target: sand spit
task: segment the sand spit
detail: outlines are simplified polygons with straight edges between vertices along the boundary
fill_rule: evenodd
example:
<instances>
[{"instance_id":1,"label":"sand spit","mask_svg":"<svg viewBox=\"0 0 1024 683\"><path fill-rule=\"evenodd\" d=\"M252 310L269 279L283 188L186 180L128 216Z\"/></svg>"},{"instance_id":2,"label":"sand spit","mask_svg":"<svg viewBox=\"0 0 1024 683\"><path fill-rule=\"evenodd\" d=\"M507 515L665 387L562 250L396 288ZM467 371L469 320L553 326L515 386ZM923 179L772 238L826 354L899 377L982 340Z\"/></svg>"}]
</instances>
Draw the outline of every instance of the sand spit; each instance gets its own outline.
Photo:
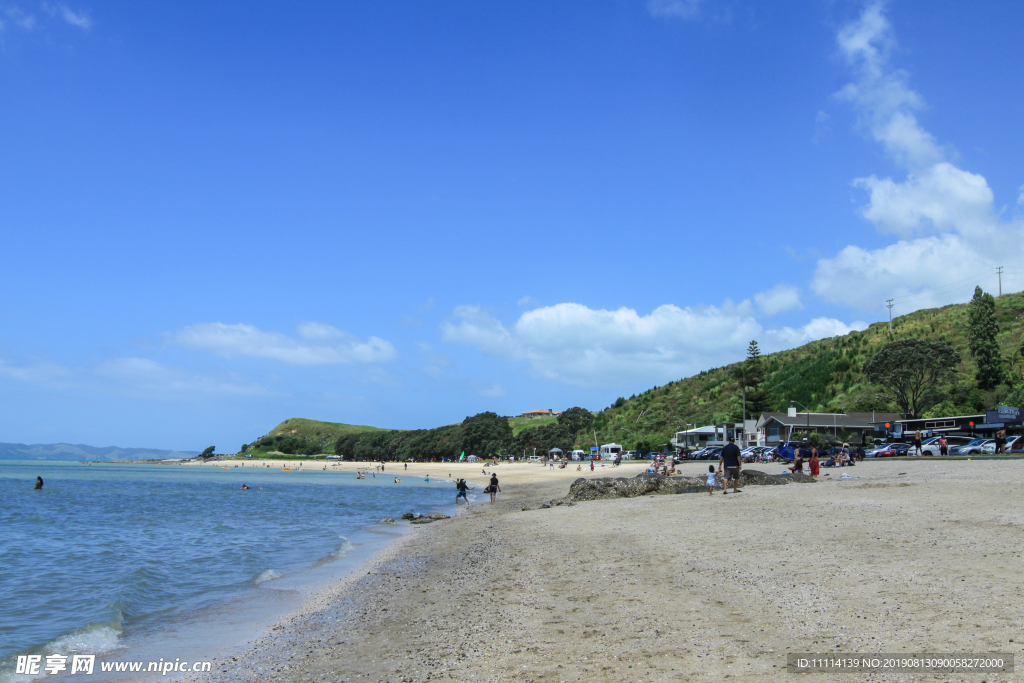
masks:
<instances>
[{"instance_id":1,"label":"sand spit","mask_svg":"<svg viewBox=\"0 0 1024 683\"><path fill-rule=\"evenodd\" d=\"M1024 517L1024 462L884 462L830 471L813 486L749 486L739 495L660 495L610 499L543 509L538 506L566 492L569 480L504 485L498 504L477 503L457 517L416 528L358 572L275 627L268 636L224 660L201 681L569 681L794 680L785 670L786 652L1007 652L1022 657ZM1020 675L813 674L808 681L1020 680ZM684 474L697 478L707 464L691 463Z\"/></svg>"}]
</instances>

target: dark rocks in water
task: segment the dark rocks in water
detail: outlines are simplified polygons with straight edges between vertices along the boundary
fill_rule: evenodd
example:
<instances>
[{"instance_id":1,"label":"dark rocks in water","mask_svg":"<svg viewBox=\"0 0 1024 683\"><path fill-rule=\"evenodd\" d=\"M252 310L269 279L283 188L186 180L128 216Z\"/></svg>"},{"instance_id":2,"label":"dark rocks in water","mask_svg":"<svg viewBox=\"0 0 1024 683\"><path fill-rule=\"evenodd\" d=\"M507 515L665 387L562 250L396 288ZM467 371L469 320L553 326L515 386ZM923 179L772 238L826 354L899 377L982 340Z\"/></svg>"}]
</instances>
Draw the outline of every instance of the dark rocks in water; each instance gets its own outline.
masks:
<instances>
[{"instance_id":1,"label":"dark rocks in water","mask_svg":"<svg viewBox=\"0 0 1024 683\"><path fill-rule=\"evenodd\" d=\"M421 515L410 521L411 524L426 524L441 520L450 519L450 516L443 514L433 514L435 515L425 516Z\"/></svg>"},{"instance_id":2,"label":"dark rocks in water","mask_svg":"<svg viewBox=\"0 0 1024 683\"><path fill-rule=\"evenodd\" d=\"M406 520L411 520L415 519L415 515L411 512L407 512L402 515L401 519Z\"/></svg>"},{"instance_id":3,"label":"dark rocks in water","mask_svg":"<svg viewBox=\"0 0 1024 683\"><path fill-rule=\"evenodd\" d=\"M391 517L387 517L382 519L380 523L387 523L391 524L395 523L395 519Z\"/></svg>"},{"instance_id":4,"label":"dark rocks in water","mask_svg":"<svg viewBox=\"0 0 1024 683\"><path fill-rule=\"evenodd\" d=\"M633 478L576 479L571 486L568 495L556 504L567 504L578 501L635 497L639 496L707 492L706 477L671 477L650 473L642 473ZM813 483L814 479L806 475L771 475L755 470L741 470L740 486L755 485L783 485L791 483Z\"/></svg>"}]
</instances>

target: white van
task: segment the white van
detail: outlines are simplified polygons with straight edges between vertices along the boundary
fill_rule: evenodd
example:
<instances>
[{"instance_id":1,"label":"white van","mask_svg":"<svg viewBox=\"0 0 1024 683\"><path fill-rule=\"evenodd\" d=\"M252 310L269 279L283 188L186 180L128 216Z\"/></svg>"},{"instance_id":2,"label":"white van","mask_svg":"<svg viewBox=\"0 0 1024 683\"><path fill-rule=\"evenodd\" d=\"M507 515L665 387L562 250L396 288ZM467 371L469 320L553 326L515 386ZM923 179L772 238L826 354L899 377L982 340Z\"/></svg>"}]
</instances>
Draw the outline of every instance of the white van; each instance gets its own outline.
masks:
<instances>
[{"instance_id":1,"label":"white van","mask_svg":"<svg viewBox=\"0 0 1024 683\"><path fill-rule=\"evenodd\" d=\"M622 445L612 443L612 444L601 445L599 454L602 461L607 460L615 460L622 452Z\"/></svg>"},{"instance_id":2,"label":"white van","mask_svg":"<svg viewBox=\"0 0 1024 683\"><path fill-rule=\"evenodd\" d=\"M587 454L584 450L573 450L572 453L572 460L577 461L583 460L586 458Z\"/></svg>"}]
</instances>

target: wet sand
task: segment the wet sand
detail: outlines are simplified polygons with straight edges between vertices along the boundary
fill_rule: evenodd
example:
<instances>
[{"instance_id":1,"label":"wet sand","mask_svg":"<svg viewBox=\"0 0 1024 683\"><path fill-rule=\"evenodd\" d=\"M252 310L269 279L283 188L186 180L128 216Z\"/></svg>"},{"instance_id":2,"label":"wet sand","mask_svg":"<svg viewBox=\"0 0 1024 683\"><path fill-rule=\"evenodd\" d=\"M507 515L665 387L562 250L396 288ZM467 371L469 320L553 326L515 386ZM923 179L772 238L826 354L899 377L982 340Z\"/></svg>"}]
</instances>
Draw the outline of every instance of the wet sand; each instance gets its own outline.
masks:
<instances>
[{"instance_id":1,"label":"wet sand","mask_svg":"<svg viewBox=\"0 0 1024 683\"><path fill-rule=\"evenodd\" d=\"M498 504L475 503L456 518L418 527L346 579L308 601L299 612L281 621L267 636L219 663L205 681L565 681L794 680L786 670L786 652L900 653L927 652L1007 652L1022 658L1022 580L1024 464L1020 461L869 462L833 471L818 484L751 487L734 496L691 494L596 501L539 510L541 503L563 496L578 472L542 471L539 465L498 466L503 488ZM1019 680L1019 674L926 675L904 674L809 674L807 681ZM685 463L683 473L692 476L707 472L707 463ZM596 474L633 474L643 466L634 464ZM774 474L784 470L780 465L750 466ZM856 478L836 482L842 472Z\"/></svg>"}]
</instances>

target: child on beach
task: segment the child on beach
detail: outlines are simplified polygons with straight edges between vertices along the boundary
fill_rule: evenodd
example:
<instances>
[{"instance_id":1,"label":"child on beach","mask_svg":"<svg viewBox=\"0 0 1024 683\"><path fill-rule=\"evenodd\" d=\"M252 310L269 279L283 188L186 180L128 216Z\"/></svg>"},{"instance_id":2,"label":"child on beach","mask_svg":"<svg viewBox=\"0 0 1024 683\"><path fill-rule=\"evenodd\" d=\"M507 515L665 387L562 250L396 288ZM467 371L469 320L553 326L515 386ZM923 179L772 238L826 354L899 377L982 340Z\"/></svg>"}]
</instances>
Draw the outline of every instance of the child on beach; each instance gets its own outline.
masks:
<instances>
[{"instance_id":1,"label":"child on beach","mask_svg":"<svg viewBox=\"0 0 1024 683\"><path fill-rule=\"evenodd\" d=\"M713 465L709 465L709 468L707 476L707 485L709 489L709 495L713 495L716 479L715 469Z\"/></svg>"}]
</instances>

